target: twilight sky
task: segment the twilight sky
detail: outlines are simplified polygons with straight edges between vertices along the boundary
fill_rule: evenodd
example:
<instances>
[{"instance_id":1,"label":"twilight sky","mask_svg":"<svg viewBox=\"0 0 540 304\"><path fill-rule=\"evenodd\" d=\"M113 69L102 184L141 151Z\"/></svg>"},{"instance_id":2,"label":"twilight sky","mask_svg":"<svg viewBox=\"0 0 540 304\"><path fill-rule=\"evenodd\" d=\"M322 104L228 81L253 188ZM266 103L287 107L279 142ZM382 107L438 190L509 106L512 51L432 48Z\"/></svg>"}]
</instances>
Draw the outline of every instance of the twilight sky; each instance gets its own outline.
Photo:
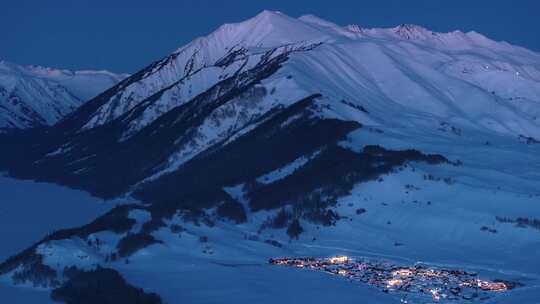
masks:
<instances>
[{"instance_id":1,"label":"twilight sky","mask_svg":"<svg viewBox=\"0 0 540 304\"><path fill-rule=\"evenodd\" d=\"M170 0L2 0L0 6L0 59L22 64L32 64L73 69L106 69L116 72L133 72L169 53L196 37L208 34L222 24L241 21L250 18L264 9L277 10L294 17L309 13L342 25L355 23L365 27L389 27L404 23L418 24L435 31L474 30L496 40L503 40L540 52L540 1L532 0L509 1L505 0L455 0L451 1L433 0L349 0Z\"/></svg>"}]
</instances>

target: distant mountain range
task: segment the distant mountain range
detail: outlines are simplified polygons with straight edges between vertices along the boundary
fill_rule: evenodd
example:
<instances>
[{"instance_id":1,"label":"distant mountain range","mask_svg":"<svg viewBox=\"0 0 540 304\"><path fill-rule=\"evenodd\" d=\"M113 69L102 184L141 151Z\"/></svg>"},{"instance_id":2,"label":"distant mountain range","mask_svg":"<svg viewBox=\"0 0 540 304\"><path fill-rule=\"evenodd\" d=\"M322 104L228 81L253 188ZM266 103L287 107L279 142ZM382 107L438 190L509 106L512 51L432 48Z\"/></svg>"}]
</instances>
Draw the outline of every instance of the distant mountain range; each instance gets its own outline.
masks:
<instances>
[{"instance_id":1,"label":"distant mountain range","mask_svg":"<svg viewBox=\"0 0 540 304\"><path fill-rule=\"evenodd\" d=\"M38 66L22 66L0 60L0 130L21 129L46 125L51 125L78 107L84 102L100 93L129 75L123 74L116 74L105 71L73 71L55 69Z\"/></svg>"}]
</instances>

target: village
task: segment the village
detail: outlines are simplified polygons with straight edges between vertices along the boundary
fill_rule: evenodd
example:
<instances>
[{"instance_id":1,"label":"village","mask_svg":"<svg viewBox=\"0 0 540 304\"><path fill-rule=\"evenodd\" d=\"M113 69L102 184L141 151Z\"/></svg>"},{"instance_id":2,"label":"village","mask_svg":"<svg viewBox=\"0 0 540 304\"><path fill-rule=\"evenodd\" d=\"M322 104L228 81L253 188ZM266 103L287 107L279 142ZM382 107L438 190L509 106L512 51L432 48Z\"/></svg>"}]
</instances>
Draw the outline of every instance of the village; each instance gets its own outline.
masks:
<instances>
[{"instance_id":1,"label":"village","mask_svg":"<svg viewBox=\"0 0 540 304\"><path fill-rule=\"evenodd\" d=\"M490 281L480 279L476 273L459 270L440 269L419 264L411 266L401 266L390 263L353 258L345 256L338 256L327 258L314 258L310 257L269 259L269 263L273 265L281 265L324 272L344 277L353 282L360 282L374 286L385 292L394 292L402 294L401 302L411 304L424 299L437 302L445 302L481 300L489 299L493 294L507 291L517 286L517 283L499 280Z\"/></svg>"}]
</instances>

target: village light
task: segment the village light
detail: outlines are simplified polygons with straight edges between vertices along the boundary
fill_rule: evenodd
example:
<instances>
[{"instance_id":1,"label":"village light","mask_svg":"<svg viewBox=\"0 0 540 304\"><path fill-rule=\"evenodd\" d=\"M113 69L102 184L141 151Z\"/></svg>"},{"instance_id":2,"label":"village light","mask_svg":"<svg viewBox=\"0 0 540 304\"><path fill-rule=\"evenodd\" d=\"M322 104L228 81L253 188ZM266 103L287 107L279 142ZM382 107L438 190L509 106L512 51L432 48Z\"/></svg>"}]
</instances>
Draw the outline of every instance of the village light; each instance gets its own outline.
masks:
<instances>
[{"instance_id":1,"label":"village light","mask_svg":"<svg viewBox=\"0 0 540 304\"><path fill-rule=\"evenodd\" d=\"M505 283L501 282L491 282L479 280L477 280L477 286L483 290L496 291L505 291L508 289Z\"/></svg>"},{"instance_id":2,"label":"village light","mask_svg":"<svg viewBox=\"0 0 540 304\"><path fill-rule=\"evenodd\" d=\"M270 264L324 271L328 273L345 277L351 280L366 283L380 288L387 292L394 292L423 294L438 302L448 298L449 294L465 297L468 293L473 292L487 298L489 292L503 292L512 288L511 282L481 280L477 278L475 273L471 273L464 271L439 269L424 267L408 267L404 266L398 267L389 263L382 263L359 259L353 259L346 256L336 256L320 259L307 257L270 259Z\"/></svg>"},{"instance_id":3,"label":"village light","mask_svg":"<svg viewBox=\"0 0 540 304\"><path fill-rule=\"evenodd\" d=\"M441 298L439 294L439 290L437 289L431 289L430 292L432 295L434 300L438 301Z\"/></svg>"},{"instance_id":4,"label":"village light","mask_svg":"<svg viewBox=\"0 0 540 304\"><path fill-rule=\"evenodd\" d=\"M413 274L413 272L409 269L401 269L394 271L392 274L395 276L400 276L405 277L414 275Z\"/></svg>"},{"instance_id":5,"label":"village light","mask_svg":"<svg viewBox=\"0 0 540 304\"><path fill-rule=\"evenodd\" d=\"M334 257L331 257L329 260L330 263L335 264L339 263L343 263L347 262L349 258L346 256L338 256Z\"/></svg>"},{"instance_id":6,"label":"village light","mask_svg":"<svg viewBox=\"0 0 540 304\"><path fill-rule=\"evenodd\" d=\"M390 288L398 286L402 284L404 282L400 279L391 279L387 281L387 287Z\"/></svg>"},{"instance_id":7,"label":"village light","mask_svg":"<svg viewBox=\"0 0 540 304\"><path fill-rule=\"evenodd\" d=\"M508 286L504 283L500 282L501 283L491 283L491 290L494 291L504 291L508 290Z\"/></svg>"}]
</instances>

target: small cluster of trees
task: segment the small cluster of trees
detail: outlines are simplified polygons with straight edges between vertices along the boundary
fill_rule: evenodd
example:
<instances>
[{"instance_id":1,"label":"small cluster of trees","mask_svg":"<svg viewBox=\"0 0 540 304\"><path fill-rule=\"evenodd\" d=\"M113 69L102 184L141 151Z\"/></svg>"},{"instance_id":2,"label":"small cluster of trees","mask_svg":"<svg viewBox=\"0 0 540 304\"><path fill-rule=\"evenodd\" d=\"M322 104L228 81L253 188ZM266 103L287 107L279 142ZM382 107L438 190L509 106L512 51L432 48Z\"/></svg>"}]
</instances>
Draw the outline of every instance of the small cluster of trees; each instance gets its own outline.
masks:
<instances>
[{"instance_id":1,"label":"small cluster of trees","mask_svg":"<svg viewBox=\"0 0 540 304\"><path fill-rule=\"evenodd\" d=\"M519 217L514 219L505 217L501 217L497 216L496 220L502 223L514 223L516 226L521 227L529 227L540 230L540 220L531 218Z\"/></svg>"},{"instance_id":2,"label":"small cluster of trees","mask_svg":"<svg viewBox=\"0 0 540 304\"><path fill-rule=\"evenodd\" d=\"M159 296L154 293L146 293L142 289L129 285L117 271L98 266L94 271L81 271L75 267L71 267L64 269L64 275L66 282L52 291L51 298L55 301L61 301L70 304L118 303L157 304L161 304L162 302Z\"/></svg>"},{"instance_id":3,"label":"small cluster of trees","mask_svg":"<svg viewBox=\"0 0 540 304\"><path fill-rule=\"evenodd\" d=\"M447 184L450 185L454 184L456 182L454 178L448 177L443 178L437 177L431 174L424 174L423 177L424 180L435 181L442 181Z\"/></svg>"},{"instance_id":4,"label":"small cluster of trees","mask_svg":"<svg viewBox=\"0 0 540 304\"><path fill-rule=\"evenodd\" d=\"M483 226L479 229L482 231L493 233L497 233L497 230L493 228L490 228L486 226Z\"/></svg>"},{"instance_id":5,"label":"small cluster of trees","mask_svg":"<svg viewBox=\"0 0 540 304\"><path fill-rule=\"evenodd\" d=\"M13 284L24 284L30 282L33 286L38 287L46 288L55 287L60 284L58 280L56 271L47 265L43 264L43 257L38 254L33 254L32 257L23 264L21 266L17 271L15 271L12 277Z\"/></svg>"},{"instance_id":6,"label":"small cluster of trees","mask_svg":"<svg viewBox=\"0 0 540 304\"><path fill-rule=\"evenodd\" d=\"M245 210L243 206L239 203L233 200L228 200L220 205L217 209L217 214L221 217L229 219L233 221L238 224L246 222L247 218Z\"/></svg>"},{"instance_id":7,"label":"small cluster of trees","mask_svg":"<svg viewBox=\"0 0 540 304\"><path fill-rule=\"evenodd\" d=\"M289 237L293 239L298 239L300 234L304 231L303 227L301 226L299 221L298 219L294 219L289 225L286 232Z\"/></svg>"}]
</instances>

